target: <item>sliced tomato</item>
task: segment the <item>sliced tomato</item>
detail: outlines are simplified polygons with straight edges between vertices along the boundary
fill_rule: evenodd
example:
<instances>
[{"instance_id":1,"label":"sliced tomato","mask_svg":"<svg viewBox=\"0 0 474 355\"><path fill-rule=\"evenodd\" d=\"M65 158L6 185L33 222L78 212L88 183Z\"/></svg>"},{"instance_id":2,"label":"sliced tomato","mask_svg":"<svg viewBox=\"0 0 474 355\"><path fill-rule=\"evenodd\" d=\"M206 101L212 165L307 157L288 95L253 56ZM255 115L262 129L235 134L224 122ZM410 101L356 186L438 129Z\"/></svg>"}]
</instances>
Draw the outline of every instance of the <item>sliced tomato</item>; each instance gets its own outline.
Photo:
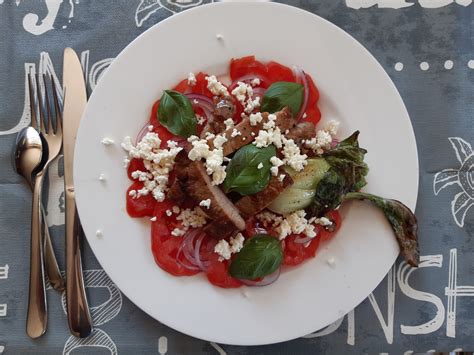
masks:
<instances>
[{"instance_id":1,"label":"sliced tomato","mask_svg":"<svg viewBox=\"0 0 474 355\"><path fill-rule=\"evenodd\" d=\"M206 270L206 275L208 279L213 285L224 288L236 288L242 286L242 283L238 280L230 276L228 270L229 264L227 261L219 262L217 254L210 255L211 266Z\"/></svg>"},{"instance_id":2,"label":"sliced tomato","mask_svg":"<svg viewBox=\"0 0 474 355\"><path fill-rule=\"evenodd\" d=\"M309 108L305 111L306 115L303 120L305 122L310 122L316 125L320 120L321 118L321 113L318 107L316 106L317 107Z\"/></svg>"},{"instance_id":3,"label":"sliced tomato","mask_svg":"<svg viewBox=\"0 0 474 355\"><path fill-rule=\"evenodd\" d=\"M131 175L133 172L138 170L139 171L145 172L147 171L145 167L142 159L138 159L134 158L132 159L131 159L127 169L127 174L130 180L134 180Z\"/></svg>"},{"instance_id":4,"label":"sliced tomato","mask_svg":"<svg viewBox=\"0 0 474 355\"><path fill-rule=\"evenodd\" d=\"M267 70L267 75L270 82L271 83L282 81L289 82L295 82L296 80L293 71L289 68L288 67L276 62L272 61L271 61L266 64Z\"/></svg>"},{"instance_id":5,"label":"sliced tomato","mask_svg":"<svg viewBox=\"0 0 474 355\"><path fill-rule=\"evenodd\" d=\"M175 91L179 92L183 94L189 91L190 90L190 86L187 79L184 79L178 83L173 89Z\"/></svg>"},{"instance_id":6,"label":"sliced tomato","mask_svg":"<svg viewBox=\"0 0 474 355\"><path fill-rule=\"evenodd\" d=\"M308 107L315 107L318 101L320 96L319 91L314 83L313 79L307 74L305 74L306 79L307 79L309 90Z\"/></svg>"},{"instance_id":7,"label":"sliced tomato","mask_svg":"<svg viewBox=\"0 0 474 355\"><path fill-rule=\"evenodd\" d=\"M284 259L283 264L293 266L298 265L303 262L303 261L314 257L319 246L321 240L318 236L312 240L308 246L303 243L295 243L295 239L299 236L297 235L292 235L285 238L285 242Z\"/></svg>"},{"instance_id":8,"label":"sliced tomato","mask_svg":"<svg viewBox=\"0 0 474 355\"><path fill-rule=\"evenodd\" d=\"M134 181L127 191L126 202L126 206L128 214L132 217L152 217L155 208L156 202L152 194L150 194L136 198L129 196L129 191L134 190L138 190L143 188L143 183L138 181Z\"/></svg>"},{"instance_id":9,"label":"sliced tomato","mask_svg":"<svg viewBox=\"0 0 474 355\"><path fill-rule=\"evenodd\" d=\"M267 69L265 65L259 61L255 59L255 56L247 56L240 58L236 59L232 59L230 63L230 76L232 81L235 81L245 76L252 74L260 76L267 79Z\"/></svg>"},{"instance_id":10,"label":"sliced tomato","mask_svg":"<svg viewBox=\"0 0 474 355\"><path fill-rule=\"evenodd\" d=\"M170 236L169 228L163 222L155 222L156 227L152 229L152 250L155 261L163 270L175 276L190 276L199 273L199 271L191 270L185 267L180 263L178 262L177 257L178 251L183 241L183 237L172 237L166 238L166 230ZM183 262L184 260L179 259Z\"/></svg>"},{"instance_id":11,"label":"sliced tomato","mask_svg":"<svg viewBox=\"0 0 474 355\"><path fill-rule=\"evenodd\" d=\"M195 85L190 87L192 93L199 94L206 96L210 98L213 98L213 94L211 93L207 87L208 82L206 79L207 74L203 73L204 72L199 72L199 73L195 75L196 79L196 83Z\"/></svg>"}]
</instances>

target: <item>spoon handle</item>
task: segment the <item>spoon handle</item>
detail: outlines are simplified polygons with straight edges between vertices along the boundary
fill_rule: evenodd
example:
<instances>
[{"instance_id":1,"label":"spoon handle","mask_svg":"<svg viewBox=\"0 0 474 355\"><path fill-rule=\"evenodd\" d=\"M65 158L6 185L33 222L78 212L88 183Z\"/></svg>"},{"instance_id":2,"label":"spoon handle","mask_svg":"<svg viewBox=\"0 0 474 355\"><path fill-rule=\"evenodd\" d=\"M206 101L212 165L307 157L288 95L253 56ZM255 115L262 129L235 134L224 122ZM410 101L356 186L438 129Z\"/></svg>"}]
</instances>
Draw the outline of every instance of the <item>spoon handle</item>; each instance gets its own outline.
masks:
<instances>
[{"instance_id":1,"label":"spoon handle","mask_svg":"<svg viewBox=\"0 0 474 355\"><path fill-rule=\"evenodd\" d=\"M46 273L50 281L52 287L56 290L60 292L64 291L65 287L65 284L61 274L55 254L50 235L45 212L43 205L41 205L42 219L42 223L44 227L44 253Z\"/></svg>"},{"instance_id":2,"label":"spoon handle","mask_svg":"<svg viewBox=\"0 0 474 355\"><path fill-rule=\"evenodd\" d=\"M32 214L31 235L30 266L30 273L29 294L27 318L26 331L31 338L37 338L41 336L46 332L47 326L47 304L46 299L43 254L43 248L41 228L41 193L43 181L43 174L39 173L36 178L33 194Z\"/></svg>"}]
</instances>

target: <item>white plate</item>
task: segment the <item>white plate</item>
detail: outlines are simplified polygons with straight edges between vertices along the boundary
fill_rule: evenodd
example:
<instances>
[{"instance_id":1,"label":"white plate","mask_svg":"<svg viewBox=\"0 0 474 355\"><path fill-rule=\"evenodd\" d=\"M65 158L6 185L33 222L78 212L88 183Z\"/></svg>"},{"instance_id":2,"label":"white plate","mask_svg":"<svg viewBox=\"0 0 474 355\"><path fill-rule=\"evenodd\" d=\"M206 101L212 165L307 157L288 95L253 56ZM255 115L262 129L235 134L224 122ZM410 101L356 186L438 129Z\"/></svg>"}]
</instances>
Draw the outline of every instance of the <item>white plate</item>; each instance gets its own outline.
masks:
<instances>
[{"instance_id":1,"label":"white plate","mask_svg":"<svg viewBox=\"0 0 474 355\"><path fill-rule=\"evenodd\" d=\"M150 248L150 221L129 218L125 210L125 191L130 183L122 166L124 153L118 143L127 135L136 135L149 116L152 104L161 94L163 89L170 88L191 71L226 72L230 58L254 54L261 60L274 60L289 65L298 65L312 75L321 92L320 106L324 118L341 120L341 136L345 136L357 129L361 131L361 145L368 149L367 161L370 167L368 191L401 200L411 208L415 208L418 185L418 161L414 135L406 109L392 81L369 52L345 32L322 18L293 7L271 3L219 3L189 10L165 20L138 37L114 61L96 88L89 102L78 133L74 174L79 212L87 238L98 260L111 278L129 299L152 317L177 330L195 337L222 343L242 345L268 344L297 338L326 326L351 310L369 295L382 279L396 259L398 248L389 226L379 212L361 203L348 206L342 229L332 241L320 249L316 258L299 267L285 271L276 283L268 287L224 290L211 285L202 276L178 278L168 274L156 266ZM103 137L112 137L118 144L106 147L99 143ZM336 268L331 268L326 262L331 255L336 259ZM98 180L99 173L104 173L107 179L105 183ZM103 230L103 237L96 237L96 229ZM216 38L218 33L223 34L223 41Z\"/></svg>"}]
</instances>

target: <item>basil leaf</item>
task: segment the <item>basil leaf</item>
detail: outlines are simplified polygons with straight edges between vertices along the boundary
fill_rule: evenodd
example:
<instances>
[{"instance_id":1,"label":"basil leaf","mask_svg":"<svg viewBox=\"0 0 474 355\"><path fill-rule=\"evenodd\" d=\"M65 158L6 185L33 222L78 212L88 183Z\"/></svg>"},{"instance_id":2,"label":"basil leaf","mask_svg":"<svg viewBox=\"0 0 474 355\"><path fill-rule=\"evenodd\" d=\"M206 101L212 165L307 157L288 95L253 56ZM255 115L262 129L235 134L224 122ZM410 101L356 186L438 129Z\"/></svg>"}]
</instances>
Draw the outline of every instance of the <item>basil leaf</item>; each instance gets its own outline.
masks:
<instances>
[{"instance_id":1,"label":"basil leaf","mask_svg":"<svg viewBox=\"0 0 474 355\"><path fill-rule=\"evenodd\" d=\"M242 195L249 195L257 193L265 189L269 182L271 177L270 170L272 166L270 162L270 158L276 155L276 149L273 145L263 148L259 148L252 144L249 144L239 149L235 154L226 169L226 177L223 184L224 191L227 193L233 191L240 193ZM260 164L264 165L259 169Z\"/></svg>"},{"instance_id":2,"label":"basil leaf","mask_svg":"<svg viewBox=\"0 0 474 355\"><path fill-rule=\"evenodd\" d=\"M165 90L160 100L158 115L158 121L172 133L179 136L187 138L188 137L196 134L196 120L194 111L191 103L187 97L179 92L173 91Z\"/></svg>"},{"instance_id":3,"label":"basil leaf","mask_svg":"<svg viewBox=\"0 0 474 355\"><path fill-rule=\"evenodd\" d=\"M262 100L261 111L272 113L279 111L285 107L289 107L294 117L299 113L304 97L304 87L300 84L289 82L275 82L266 91Z\"/></svg>"},{"instance_id":4,"label":"basil leaf","mask_svg":"<svg viewBox=\"0 0 474 355\"><path fill-rule=\"evenodd\" d=\"M235 278L252 280L266 276L276 271L281 264L283 257L283 251L279 240L278 239L265 234L257 234L246 242L241 250L230 264L229 271L230 275Z\"/></svg>"}]
</instances>

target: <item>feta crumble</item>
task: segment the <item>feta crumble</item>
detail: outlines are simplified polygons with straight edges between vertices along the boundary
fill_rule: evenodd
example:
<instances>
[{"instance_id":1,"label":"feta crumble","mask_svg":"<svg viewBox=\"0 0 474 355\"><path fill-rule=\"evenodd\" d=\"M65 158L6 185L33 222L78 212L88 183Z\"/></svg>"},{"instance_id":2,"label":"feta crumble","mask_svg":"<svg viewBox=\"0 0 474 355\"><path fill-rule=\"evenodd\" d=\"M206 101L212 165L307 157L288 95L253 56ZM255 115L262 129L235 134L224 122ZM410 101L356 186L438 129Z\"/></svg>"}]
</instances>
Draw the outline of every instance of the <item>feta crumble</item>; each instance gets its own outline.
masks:
<instances>
[{"instance_id":1,"label":"feta crumble","mask_svg":"<svg viewBox=\"0 0 474 355\"><path fill-rule=\"evenodd\" d=\"M172 216L173 212L170 210L166 210L165 212L168 217Z\"/></svg>"},{"instance_id":2,"label":"feta crumble","mask_svg":"<svg viewBox=\"0 0 474 355\"><path fill-rule=\"evenodd\" d=\"M234 122L232 118L227 118L229 119L224 120L224 123L226 127L225 131L226 130L230 130L234 128Z\"/></svg>"},{"instance_id":3,"label":"feta crumble","mask_svg":"<svg viewBox=\"0 0 474 355\"><path fill-rule=\"evenodd\" d=\"M263 168L263 164L264 163L260 162L257 167L258 170L259 168L259 170Z\"/></svg>"},{"instance_id":4,"label":"feta crumble","mask_svg":"<svg viewBox=\"0 0 474 355\"><path fill-rule=\"evenodd\" d=\"M101 237L103 236L103 233L99 228L96 232L96 237L100 238Z\"/></svg>"},{"instance_id":5,"label":"feta crumble","mask_svg":"<svg viewBox=\"0 0 474 355\"><path fill-rule=\"evenodd\" d=\"M285 174L281 174L278 179L279 179L280 182L283 182L284 178L285 180L286 175Z\"/></svg>"},{"instance_id":6,"label":"feta crumble","mask_svg":"<svg viewBox=\"0 0 474 355\"><path fill-rule=\"evenodd\" d=\"M222 239L215 245L214 252L219 255L219 261L228 260L230 259L232 254L239 253L242 248L245 240L244 236L239 232L235 237L231 237L229 243L224 239Z\"/></svg>"},{"instance_id":7,"label":"feta crumble","mask_svg":"<svg viewBox=\"0 0 474 355\"><path fill-rule=\"evenodd\" d=\"M252 86L243 82L238 82L236 87L232 91L232 95L234 95L237 100L241 103L244 108L244 113L250 113L256 108L260 107L260 97L253 98L253 90Z\"/></svg>"},{"instance_id":8,"label":"feta crumble","mask_svg":"<svg viewBox=\"0 0 474 355\"><path fill-rule=\"evenodd\" d=\"M168 188L168 177L173 167L176 156L183 148L177 146L175 142L170 141L167 143L168 149L164 148L160 148L161 140L156 132L148 132L135 147L130 137L125 137L121 147L128 152L129 156L127 159L132 158L142 159L145 167L146 171L134 171L131 175L133 179L143 182L144 186L133 195L134 198L147 195L151 193L156 200L162 202L165 198L165 193Z\"/></svg>"},{"instance_id":9,"label":"feta crumble","mask_svg":"<svg viewBox=\"0 0 474 355\"><path fill-rule=\"evenodd\" d=\"M199 125L203 125L205 122L206 121L204 117L200 115L196 115L197 124Z\"/></svg>"},{"instance_id":10,"label":"feta crumble","mask_svg":"<svg viewBox=\"0 0 474 355\"><path fill-rule=\"evenodd\" d=\"M211 200L210 198L205 200L200 201L199 206L203 207L207 207L205 208L209 209L211 204Z\"/></svg>"},{"instance_id":11,"label":"feta crumble","mask_svg":"<svg viewBox=\"0 0 474 355\"><path fill-rule=\"evenodd\" d=\"M240 131L239 131L235 128L234 128L231 134L231 136L232 138L242 135Z\"/></svg>"},{"instance_id":12,"label":"feta crumble","mask_svg":"<svg viewBox=\"0 0 474 355\"><path fill-rule=\"evenodd\" d=\"M305 154L301 154L299 146L295 143L293 139L289 139L283 138L284 145L283 150L284 159L285 163L298 172L304 169L307 164L307 160L308 156Z\"/></svg>"},{"instance_id":13,"label":"feta crumble","mask_svg":"<svg viewBox=\"0 0 474 355\"><path fill-rule=\"evenodd\" d=\"M100 182L101 181L104 182L106 180L105 175L104 173L101 173L98 178Z\"/></svg>"},{"instance_id":14,"label":"feta crumble","mask_svg":"<svg viewBox=\"0 0 474 355\"><path fill-rule=\"evenodd\" d=\"M219 81L217 79L215 75L210 75L212 76L207 76L204 78L208 81L207 88L210 90L213 95L218 96L229 96L229 94L227 88Z\"/></svg>"},{"instance_id":15,"label":"feta crumble","mask_svg":"<svg viewBox=\"0 0 474 355\"><path fill-rule=\"evenodd\" d=\"M149 221L153 222L157 221L157 217L155 216L149 219L151 220Z\"/></svg>"},{"instance_id":16,"label":"feta crumble","mask_svg":"<svg viewBox=\"0 0 474 355\"><path fill-rule=\"evenodd\" d=\"M116 142L112 139L107 137L104 137L101 141L102 144L106 146L108 146L113 144Z\"/></svg>"},{"instance_id":17,"label":"feta crumble","mask_svg":"<svg viewBox=\"0 0 474 355\"><path fill-rule=\"evenodd\" d=\"M206 139L200 139L196 136L192 136L188 138L193 147L188 154L190 160L194 161L203 159L207 174L211 176L213 185L218 185L222 183L226 177L225 166L223 166L224 161L223 150L222 146L228 139L223 135L216 136L213 141L214 149L211 150L207 139L212 136L207 134Z\"/></svg>"},{"instance_id":18,"label":"feta crumble","mask_svg":"<svg viewBox=\"0 0 474 355\"><path fill-rule=\"evenodd\" d=\"M333 137L337 135L340 124L341 123L335 120L329 120L324 127L325 131L327 131Z\"/></svg>"},{"instance_id":19,"label":"feta crumble","mask_svg":"<svg viewBox=\"0 0 474 355\"><path fill-rule=\"evenodd\" d=\"M309 220L305 218L306 214L305 210L299 210L292 213L281 216L268 211L262 212L256 216L258 220L262 222L265 227L270 226L279 234L279 239L281 240L292 234L303 234L309 238L313 238L317 236L314 225Z\"/></svg>"},{"instance_id":20,"label":"feta crumble","mask_svg":"<svg viewBox=\"0 0 474 355\"><path fill-rule=\"evenodd\" d=\"M193 86L195 86L197 81L196 80L195 74L192 72L190 72L187 79L188 85Z\"/></svg>"},{"instance_id":21,"label":"feta crumble","mask_svg":"<svg viewBox=\"0 0 474 355\"><path fill-rule=\"evenodd\" d=\"M147 128L149 132L152 132L154 128L154 126L153 125L149 125Z\"/></svg>"},{"instance_id":22,"label":"feta crumble","mask_svg":"<svg viewBox=\"0 0 474 355\"><path fill-rule=\"evenodd\" d=\"M252 78L251 85L254 87L260 85L261 82L259 78L254 78L253 80Z\"/></svg>"},{"instance_id":23,"label":"feta crumble","mask_svg":"<svg viewBox=\"0 0 474 355\"><path fill-rule=\"evenodd\" d=\"M179 214L180 212L180 208L177 206L173 206L172 208L172 212L176 214Z\"/></svg>"}]
</instances>

